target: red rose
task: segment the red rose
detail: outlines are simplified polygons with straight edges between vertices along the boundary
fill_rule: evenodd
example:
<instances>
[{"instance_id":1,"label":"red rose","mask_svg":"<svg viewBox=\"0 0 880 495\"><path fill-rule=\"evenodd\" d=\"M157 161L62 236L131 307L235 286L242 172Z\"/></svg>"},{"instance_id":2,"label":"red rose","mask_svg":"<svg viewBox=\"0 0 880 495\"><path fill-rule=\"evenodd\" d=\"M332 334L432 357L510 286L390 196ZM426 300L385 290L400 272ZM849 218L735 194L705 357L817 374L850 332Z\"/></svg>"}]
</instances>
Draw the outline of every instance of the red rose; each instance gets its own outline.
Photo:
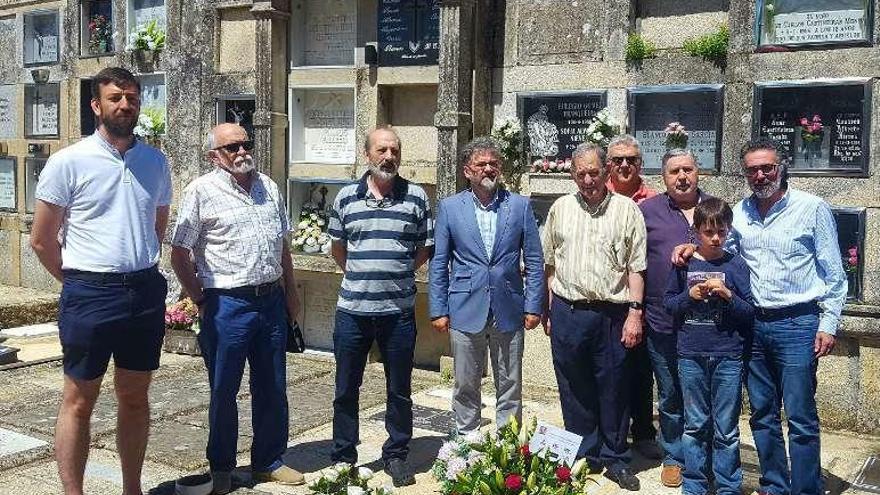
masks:
<instances>
[{"instance_id":1,"label":"red rose","mask_svg":"<svg viewBox=\"0 0 880 495\"><path fill-rule=\"evenodd\" d=\"M505 479L505 487L510 490L517 491L521 489L522 485L522 477L517 474L509 474Z\"/></svg>"},{"instance_id":2,"label":"red rose","mask_svg":"<svg viewBox=\"0 0 880 495\"><path fill-rule=\"evenodd\" d=\"M530 450L528 444L525 444L520 447L520 453L522 457L526 458L530 456L531 455Z\"/></svg>"},{"instance_id":3,"label":"red rose","mask_svg":"<svg viewBox=\"0 0 880 495\"><path fill-rule=\"evenodd\" d=\"M555 472L557 481L561 484L571 481L571 469L565 466L559 466Z\"/></svg>"}]
</instances>

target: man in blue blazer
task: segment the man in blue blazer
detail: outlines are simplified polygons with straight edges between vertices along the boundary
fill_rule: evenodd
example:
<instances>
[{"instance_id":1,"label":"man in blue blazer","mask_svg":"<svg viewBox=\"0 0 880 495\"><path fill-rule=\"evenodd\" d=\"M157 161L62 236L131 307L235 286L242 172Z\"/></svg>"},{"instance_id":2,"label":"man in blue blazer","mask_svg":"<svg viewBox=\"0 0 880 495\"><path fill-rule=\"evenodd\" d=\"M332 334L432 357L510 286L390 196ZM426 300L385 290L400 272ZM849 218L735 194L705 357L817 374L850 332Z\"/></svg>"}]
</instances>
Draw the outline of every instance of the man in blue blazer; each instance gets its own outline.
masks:
<instances>
[{"instance_id":1,"label":"man in blue blazer","mask_svg":"<svg viewBox=\"0 0 880 495\"><path fill-rule=\"evenodd\" d=\"M524 342L524 328L533 329L538 325L544 296L543 277L543 253L535 219L528 198L501 189L501 154L497 144L489 138L476 138L461 150L459 162L470 185L470 189L440 201L435 228L435 252L430 264L430 313L433 328L440 332L450 332L454 364L455 384L453 394L453 409L459 434L465 434L479 428L481 404L480 385L488 347L491 356L495 386L497 391L496 427L501 428L512 415L521 421L522 361ZM525 269L525 278L520 268L523 264Z\"/></svg>"}]
</instances>

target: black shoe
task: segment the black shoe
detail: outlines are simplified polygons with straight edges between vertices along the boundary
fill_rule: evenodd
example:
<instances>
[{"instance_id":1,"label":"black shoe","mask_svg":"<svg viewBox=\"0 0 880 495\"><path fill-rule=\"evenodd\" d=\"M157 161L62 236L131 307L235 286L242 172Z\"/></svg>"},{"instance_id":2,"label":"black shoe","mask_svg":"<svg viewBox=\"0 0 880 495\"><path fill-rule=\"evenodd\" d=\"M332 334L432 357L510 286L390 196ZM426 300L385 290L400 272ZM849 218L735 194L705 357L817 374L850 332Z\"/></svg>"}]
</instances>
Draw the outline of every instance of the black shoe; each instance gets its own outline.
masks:
<instances>
[{"instance_id":1,"label":"black shoe","mask_svg":"<svg viewBox=\"0 0 880 495\"><path fill-rule=\"evenodd\" d=\"M638 491L640 488L640 483L638 479L628 468L624 467L619 469L613 470L610 469L605 472L604 476L618 484L623 489L630 491Z\"/></svg>"},{"instance_id":2,"label":"black shoe","mask_svg":"<svg viewBox=\"0 0 880 495\"><path fill-rule=\"evenodd\" d=\"M384 471L392 478L392 482L395 487L407 486L415 484L415 479L412 471L405 459L393 458L386 461Z\"/></svg>"},{"instance_id":3,"label":"black shoe","mask_svg":"<svg viewBox=\"0 0 880 495\"><path fill-rule=\"evenodd\" d=\"M644 440L638 440L633 442L633 449L643 457L649 460L662 460L664 456L663 450L660 447L655 440L649 439Z\"/></svg>"}]
</instances>

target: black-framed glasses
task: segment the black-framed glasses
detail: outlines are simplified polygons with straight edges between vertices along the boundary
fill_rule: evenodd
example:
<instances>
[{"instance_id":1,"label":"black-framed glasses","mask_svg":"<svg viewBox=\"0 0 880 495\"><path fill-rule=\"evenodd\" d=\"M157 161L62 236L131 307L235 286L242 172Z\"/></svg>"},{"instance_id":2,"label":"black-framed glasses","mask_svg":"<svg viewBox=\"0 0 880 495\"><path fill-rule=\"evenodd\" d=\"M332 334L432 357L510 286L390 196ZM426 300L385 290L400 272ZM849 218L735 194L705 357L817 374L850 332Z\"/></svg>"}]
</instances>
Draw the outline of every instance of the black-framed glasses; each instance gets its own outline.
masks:
<instances>
[{"instance_id":1,"label":"black-framed glasses","mask_svg":"<svg viewBox=\"0 0 880 495\"><path fill-rule=\"evenodd\" d=\"M743 167L743 173L748 177L755 177L759 170L764 175L768 175L774 172L778 168L778 163L769 163L767 164L763 164L751 167Z\"/></svg>"},{"instance_id":2,"label":"black-framed glasses","mask_svg":"<svg viewBox=\"0 0 880 495\"><path fill-rule=\"evenodd\" d=\"M254 140L248 140L246 141L232 143L214 148L216 150L223 149L230 153L236 153L242 148L247 152L253 151L254 145Z\"/></svg>"},{"instance_id":3,"label":"black-framed glasses","mask_svg":"<svg viewBox=\"0 0 880 495\"><path fill-rule=\"evenodd\" d=\"M639 156L616 156L614 157L610 157L609 159L614 165L618 166L622 165L625 161L632 165L639 165L643 159Z\"/></svg>"},{"instance_id":4,"label":"black-framed glasses","mask_svg":"<svg viewBox=\"0 0 880 495\"><path fill-rule=\"evenodd\" d=\"M391 206L393 202L391 198L387 197L380 199L369 197L365 199L366 206L370 208L382 209Z\"/></svg>"}]
</instances>

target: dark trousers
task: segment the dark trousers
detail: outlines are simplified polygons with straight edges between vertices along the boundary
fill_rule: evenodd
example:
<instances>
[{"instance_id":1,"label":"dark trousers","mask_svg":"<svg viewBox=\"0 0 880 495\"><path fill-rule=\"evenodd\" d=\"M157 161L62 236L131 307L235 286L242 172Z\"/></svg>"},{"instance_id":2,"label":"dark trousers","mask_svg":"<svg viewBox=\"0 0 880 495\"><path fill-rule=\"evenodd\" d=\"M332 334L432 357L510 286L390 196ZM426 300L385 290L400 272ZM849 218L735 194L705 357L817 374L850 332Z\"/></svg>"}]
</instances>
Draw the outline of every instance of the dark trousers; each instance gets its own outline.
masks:
<instances>
[{"instance_id":1,"label":"dark trousers","mask_svg":"<svg viewBox=\"0 0 880 495\"><path fill-rule=\"evenodd\" d=\"M628 352L627 361L628 372L630 373L629 396L629 404L631 415L631 433L634 442L655 439L657 431L653 424L653 393L654 381L650 356L645 338L641 343Z\"/></svg>"},{"instance_id":2,"label":"dark trousers","mask_svg":"<svg viewBox=\"0 0 880 495\"><path fill-rule=\"evenodd\" d=\"M357 459L356 447L359 441L359 389L362 384L364 371L368 354L374 339L378 344L383 359L386 382L387 399L385 424L389 437L382 447L382 458L386 461L393 458L405 459L409 451L409 442L412 436L412 416L411 379L416 333L413 311L377 316L357 315L337 310L333 338L336 363L336 389L334 402L333 431L333 449L331 455L332 461L356 463Z\"/></svg>"},{"instance_id":3,"label":"dark trousers","mask_svg":"<svg viewBox=\"0 0 880 495\"><path fill-rule=\"evenodd\" d=\"M287 329L284 293L280 286L268 294L257 296L230 295L218 290L208 289L203 306L203 317L198 339L207 369L211 391L207 455L212 471L230 471L236 467L238 420L237 398L246 360L249 364L253 435L251 450L252 471L269 472L281 466L288 439L288 405L286 393L286 349Z\"/></svg>"},{"instance_id":4,"label":"dark trousers","mask_svg":"<svg viewBox=\"0 0 880 495\"><path fill-rule=\"evenodd\" d=\"M611 469L621 469L631 460L626 436L629 420L627 385L625 377L625 363L627 351L621 342L623 324L628 311L625 305L600 303L585 309L575 308L554 296L551 311L551 348L565 426L567 430L582 436L583 440L577 457L584 457L593 466L605 466Z\"/></svg>"}]
</instances>

